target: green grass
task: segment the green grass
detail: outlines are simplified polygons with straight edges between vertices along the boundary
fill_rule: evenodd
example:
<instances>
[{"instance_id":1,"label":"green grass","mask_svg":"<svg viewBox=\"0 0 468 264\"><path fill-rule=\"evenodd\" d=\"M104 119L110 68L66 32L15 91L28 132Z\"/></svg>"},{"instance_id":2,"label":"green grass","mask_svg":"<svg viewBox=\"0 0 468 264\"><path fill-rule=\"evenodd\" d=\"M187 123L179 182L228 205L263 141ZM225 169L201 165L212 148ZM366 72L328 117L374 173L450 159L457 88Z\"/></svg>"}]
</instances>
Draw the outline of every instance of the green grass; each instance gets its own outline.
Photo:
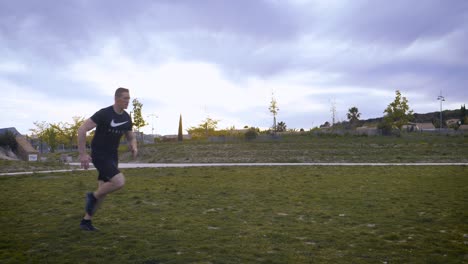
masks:
<instances>
[{"instance_id":1,"label":"green grass","mask_svg":"<svg viewBox=\"0 0 468 264\"><path fill-rule=\"evenodd\" d=\"M124 171L128 181L125 189L110 195L96 216L95 223L102 230L96 234L79 231L78 226L84 204L84 194L95 187L96 171L31 175L0 178L0 197L2 201L0 248L0 263L295 263L461 263L468 261L468 172L467 166L421 167L417 166L376 167L238 167L138 169Z\"/></svg>"},{"instance_id":2,"label":"green grass","mask_svg":"<svg viewBox=\"0 0 468 264\"><path fill-rule=\"evenodd\" d=\"M309 135L297 136L284 136L280 140L268 141L212 143L204 141L185 141L181 143L169 142L139 146L140 154L136 161L143 162L170 163L179 163L192 162L196 163L217 162L291 162L299 163L304 162L388 162L392 163L407 162L468 162L468 137L463 135L454 136L419 134L405 134L401 137L390 137L376 136L372 137L348 136L313 136ZM123 151L121 156L123 161L132 161L131 154Z\"/></svg>"},{"instance_id":3,"label":"green grass","mask_svg":"<svg viewBox=\"0 0 468 264\"><path fill-rule=\"evenodd\" d=\"M62 162L56 161L34 162L30 162L19 160L0 160L0 173L11 173L16 172L33 171L56 170L66 169L70 169L69 165Z\"/></svg>"},{"instance_id":4,"label":"green grass","mask_svg":"<svg viewBox=\"0 0 468 264\"><path fill-rule=\"evenodd\" d=\"M289 136L284 136L279 140L245 142L241 140L234 142L214 143L198 140L187 140L183 142L164 142L155 144L139 145L139 155L135 161L124 145L120 147L120 157L122 162L169 163L240 163L283 162L292 163L315 162L372 162L391 163L414 162L449 162L468 163L468 135L458 135L454 136L413 133L414 134L404 134L400 137L372 136L368 137L358 136L314 136L309 134ZM43 155L50 161L46 162L0 161L0 173L23 171L34 171L70 168L65 164L58 161L62 153L50 153ZM78 160L78 152L67 153L76 163Z\"/></svg>"}]
</instances>

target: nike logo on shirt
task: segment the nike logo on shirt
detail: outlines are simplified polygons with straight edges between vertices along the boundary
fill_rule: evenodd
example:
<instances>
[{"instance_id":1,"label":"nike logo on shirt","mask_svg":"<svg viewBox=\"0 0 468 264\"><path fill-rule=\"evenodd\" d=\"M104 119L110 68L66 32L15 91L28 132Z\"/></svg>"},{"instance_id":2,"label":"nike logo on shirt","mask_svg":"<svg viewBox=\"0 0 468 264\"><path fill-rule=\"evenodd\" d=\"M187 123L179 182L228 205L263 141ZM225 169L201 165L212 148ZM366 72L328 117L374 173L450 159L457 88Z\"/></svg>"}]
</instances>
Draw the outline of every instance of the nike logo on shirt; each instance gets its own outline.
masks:
<instances>
[{"instance_id":1,"label":"nike logo on shirt","mask_svg":"<svg viewBox=\"0 0 468 264\"><path fill-rule=\"evenodd\" d=\"M111 127L117 127L122 125L128 122L128 121L123 122L119 123L115 123L113 119L110 124Z\"/></svg>"}]
</instances>

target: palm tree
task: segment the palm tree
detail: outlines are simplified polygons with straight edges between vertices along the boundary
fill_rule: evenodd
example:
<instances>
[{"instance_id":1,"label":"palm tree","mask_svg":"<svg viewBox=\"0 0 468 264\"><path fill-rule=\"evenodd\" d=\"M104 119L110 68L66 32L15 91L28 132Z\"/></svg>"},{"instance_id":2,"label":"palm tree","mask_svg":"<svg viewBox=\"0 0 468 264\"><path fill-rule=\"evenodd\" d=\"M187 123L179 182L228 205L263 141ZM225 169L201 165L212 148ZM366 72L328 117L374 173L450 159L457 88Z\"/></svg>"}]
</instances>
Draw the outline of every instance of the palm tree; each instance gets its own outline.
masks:
<instances>
[{"instance_id":1,"label":"palm tree","mask_svg":"<svg viewBox=\"0 0 468 264\"><path fill-rule=\"evenodd\" d=\"M350 123L353 124L357 121L359 120L361 113L360 114L358 108L353 106L348 110L347 117Z\"/></svg>"},{"instance_id":2,"label":"palm tree","mask_svg":"<svg viewBox=\"0 0 468 264\"><path fill-rule=\"evenodd\" d=\"M286 124L282 121L278 123L277 126L277 131L280 132L285 132L287 128Z\"/></svg>"}]
</instances>

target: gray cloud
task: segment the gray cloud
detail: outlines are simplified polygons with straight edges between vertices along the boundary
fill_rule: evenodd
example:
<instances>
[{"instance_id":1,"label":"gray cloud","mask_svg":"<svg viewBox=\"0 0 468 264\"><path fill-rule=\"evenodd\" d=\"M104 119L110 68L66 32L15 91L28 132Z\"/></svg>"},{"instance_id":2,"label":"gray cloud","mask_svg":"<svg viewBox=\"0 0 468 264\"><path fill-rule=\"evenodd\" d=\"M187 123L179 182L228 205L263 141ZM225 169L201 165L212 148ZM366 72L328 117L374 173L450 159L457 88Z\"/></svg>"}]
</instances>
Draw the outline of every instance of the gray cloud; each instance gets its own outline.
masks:
<instances>
[{"instance_id":1,"label":"gray cloud","mask_svg":"<svg viewBox=\"0 0 468 264\"><path fill-rule=\"evenodd\" d=\"M365 41L382 45L395 46L404 46L420 38L437 38L442 37L456 29L458 29L467 24L468 1L460 0L447 1L441 0L424 0L408 1L400 0L388 2L389 1L383 1L356 0L347 2L338 9L333 9L320 15L324 27L323 31L328 31L327 35L333 35L340 39L350 39L360 42Z\"/></svg>"},{"instance_id":2,"label":"gray cloud","mask_svg":"<svg viewBox=\"0 0 468 264\"><path fill-rule=\"evenodd\" d=\"M156 67L170 59L207 62L220 67L225 78L241 84L251 77L270 80L283 78L292 73L313 75L300 81L302 85L313 88L348 87L392 91L399 89L414 93L425 93L428 99L442 90L458 103L468 99L468 65L465 61L468 50L468 1L458 0L373 1L369 0L293 3L289 1L251 1L247 0L231 1L208 0L204 1L177 0L101 1L84 0L62 1L46 0L40 1L0 1L0 55L4 61L25 65L26 70L15 72L0 71L0 78L23 86L50 93L51 97L60 98L80 90L79 96L88 97L97 87L78 78L71 80L59 73L82 58L95 57L107 49L109 42L114 41L122 55L132 59L136 63ZM381 107L371 104L377 116L381 114ZM321 100L330 100L328 93ZM366 102L356 98L357 103Z\"/></svg>"}]
</instances>

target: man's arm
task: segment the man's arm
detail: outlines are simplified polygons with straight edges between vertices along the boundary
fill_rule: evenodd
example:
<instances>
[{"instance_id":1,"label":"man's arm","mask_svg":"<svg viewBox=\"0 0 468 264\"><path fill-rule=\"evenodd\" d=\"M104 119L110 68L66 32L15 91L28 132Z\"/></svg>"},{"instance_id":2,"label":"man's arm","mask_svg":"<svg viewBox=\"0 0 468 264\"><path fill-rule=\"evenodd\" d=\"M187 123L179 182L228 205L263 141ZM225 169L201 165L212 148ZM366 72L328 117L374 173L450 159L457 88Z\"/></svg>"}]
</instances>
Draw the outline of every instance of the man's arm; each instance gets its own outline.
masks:
<instances>
[{"instance_id":1,"label":"man's arm","mask_svg":"<svg viewBox=\"0 0 468 264\"><path fill-rule=\"evenodd\" d=\"M86 133L91 130L97 126L95 122L91 119L87 119L80 127L78 130L78 138L77 136L78 144L79 157L81 164L81 168L82 166L85 170L89 168L89 162L91 161L91 157L88 154L86 150Z\"/></svg>"},{"instance_id":2,"label":"man's arm","mask_svg":"<svg viewBox=\"0 0 468 264\"><path fill-rule=\"evenodd\" d=\"M133 158L136 158L138 152L137 143L135 135L132 131L127 131L125 134L128 144L129 148L133 155Z\"/></svg>"}]
</instances>

